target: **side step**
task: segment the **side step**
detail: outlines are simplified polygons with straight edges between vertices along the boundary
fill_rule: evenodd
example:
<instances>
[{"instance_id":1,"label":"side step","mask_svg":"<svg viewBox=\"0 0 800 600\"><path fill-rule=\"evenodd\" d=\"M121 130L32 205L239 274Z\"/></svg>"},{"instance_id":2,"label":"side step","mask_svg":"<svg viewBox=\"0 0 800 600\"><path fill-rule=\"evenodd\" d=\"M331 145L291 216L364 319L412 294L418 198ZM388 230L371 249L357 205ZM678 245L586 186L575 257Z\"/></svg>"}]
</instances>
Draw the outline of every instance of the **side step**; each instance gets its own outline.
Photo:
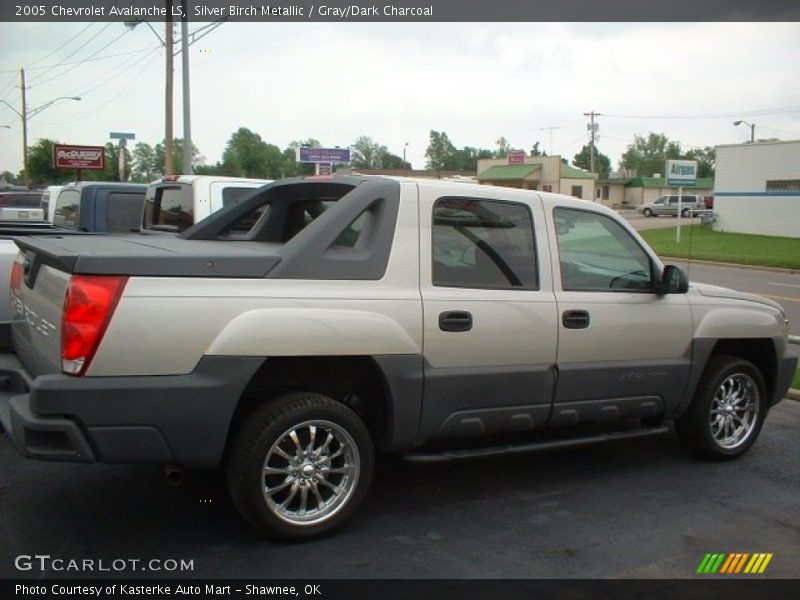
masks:
<instances>
[{"instance_id":1,"label":"side step","mask_svg":"<svg viewBox=\"0 0 800 600\"><path fill-rule=\"evenodd\" d=\"M664 426L649 427L625 431L604 433L570 439L548 440L464 450L439 451L428 453L412 453L402 457L411 462L430 463L473 458L525 453L559 448L572 447L610 441L636 438L654 435L663 434L669 431L669 427Z\"/></svg>"}]
</instances>

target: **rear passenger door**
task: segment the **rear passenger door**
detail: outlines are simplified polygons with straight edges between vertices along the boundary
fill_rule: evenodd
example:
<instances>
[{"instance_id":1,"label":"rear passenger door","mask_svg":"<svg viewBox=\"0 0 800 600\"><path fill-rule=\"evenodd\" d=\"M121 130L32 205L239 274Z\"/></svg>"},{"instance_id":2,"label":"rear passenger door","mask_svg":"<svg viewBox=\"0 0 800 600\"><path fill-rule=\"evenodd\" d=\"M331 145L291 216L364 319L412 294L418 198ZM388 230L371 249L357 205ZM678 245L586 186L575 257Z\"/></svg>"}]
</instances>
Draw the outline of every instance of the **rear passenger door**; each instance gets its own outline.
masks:
<instances>
[{"instance_id":1,"label":"rear passenger door","mask_svg":"<svg viewBox=\"0 0 800 600\"><path fill-rule=\"evenodd\" d=\"M556 312L548 266L543 213L538 195L513 193L476 186L474 193L448 193L447 188L423 187L420 194L421 249L420 284L423 299L425 376L421 434L423 439L475 436L518 430L529 430L546 424L553 392L556 345ZM540 249L546 253L540 261Z\"/></svg>"}]
</instances>

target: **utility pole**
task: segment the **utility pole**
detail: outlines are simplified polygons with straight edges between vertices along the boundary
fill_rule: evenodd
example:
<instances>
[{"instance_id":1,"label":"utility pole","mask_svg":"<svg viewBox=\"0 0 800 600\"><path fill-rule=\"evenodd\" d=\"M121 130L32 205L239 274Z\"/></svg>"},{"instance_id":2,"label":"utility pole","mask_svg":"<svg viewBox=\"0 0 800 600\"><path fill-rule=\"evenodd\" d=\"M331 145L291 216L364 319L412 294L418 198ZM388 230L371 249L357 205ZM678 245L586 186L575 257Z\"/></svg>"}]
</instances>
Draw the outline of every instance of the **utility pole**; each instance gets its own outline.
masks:
<instances>
[{"instance_id":1,"label":"utility pole","mask_svg":"<svg viewBox=\"0 0 800 600\"><path fill-rule=\"evenodd\" d=\"M591 134L590 151L590 170L593 175L595 172L595 138L598 127L595 123L595 117L602 116L600 113L596 113L593 111L588 113L584 113L584 116L590 117L590 125L587 126Z\"/></svg>"},{"instance_id":2,"label":"utility pole","mask_svg":"<svg viewBox=\"0 0 800 600\"><path fill-rule=\"evenodd\" d=\"M165 0L166 9L165 22L166 27L165 34L166 73L165 90L165 162L164 167L165 175L173 175L175 170L174 168L173 99L173 57L174 45L172 11L172 0Z\"/></svg>"},{"instance_id":3,"label":"utility pole","mask_svg":"<svg viewBox=\"0 0 800 600\"><path fill-rule=\"evenodd\" d=\"M193 174L192 157L191 121L190 114L190 90L189 67L189 49L188 16L190 9L188 0L184 0L184 10L181 21L181 41L182 63L183 119L183 167L182 172L189 175Z\"/></svg>"},{"instance_id":4,"label":"utility pole","mask_svg":"<svg viewBox=\"0 0 800 600\"><path fill-rule=\"evenodd\" d=\"M22 124L23 146L23 159L24 183L26 187L30 187L30 178L28 168L27 141L27 115L26 92L25 72L24 69L20 69L20 78L22 105L21 116Z\"/></svg>"}]
</instances>

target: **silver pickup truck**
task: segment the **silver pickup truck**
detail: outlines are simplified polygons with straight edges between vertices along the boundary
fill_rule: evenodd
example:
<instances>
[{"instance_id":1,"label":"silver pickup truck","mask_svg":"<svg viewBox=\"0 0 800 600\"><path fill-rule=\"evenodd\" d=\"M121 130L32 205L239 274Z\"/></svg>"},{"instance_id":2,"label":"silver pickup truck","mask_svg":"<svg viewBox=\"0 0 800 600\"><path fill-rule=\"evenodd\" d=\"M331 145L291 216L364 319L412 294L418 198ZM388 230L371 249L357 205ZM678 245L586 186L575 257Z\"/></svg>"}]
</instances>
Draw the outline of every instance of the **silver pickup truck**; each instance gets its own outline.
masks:
<instances>
[{"instance_id":1,"label":"silver pickup truck","mask_svg":"<svg viewBox=\"0 0 800 600\"><path fill-rule=\"evenodd\" d=\"M194 468L225 467L230 496L246 521L276 539L304 539L324 534L351 517L371 485L375 452L445 458L526 450L663 432L672 421L679 438L695 455L714 460L740 457L755 442L770 408L785 395L798 360L787 347L788 322L780 306L771 300L711 286L689 285L678 267L665 266L623 219L603 206L555 194L425 180L338 176L277 181L175 236L85 236L18 239L19 252L12 271L13 348L0 355L0 422L21 455L41 460L118 462L147 461Z\"/></svg>"}]
</instances>

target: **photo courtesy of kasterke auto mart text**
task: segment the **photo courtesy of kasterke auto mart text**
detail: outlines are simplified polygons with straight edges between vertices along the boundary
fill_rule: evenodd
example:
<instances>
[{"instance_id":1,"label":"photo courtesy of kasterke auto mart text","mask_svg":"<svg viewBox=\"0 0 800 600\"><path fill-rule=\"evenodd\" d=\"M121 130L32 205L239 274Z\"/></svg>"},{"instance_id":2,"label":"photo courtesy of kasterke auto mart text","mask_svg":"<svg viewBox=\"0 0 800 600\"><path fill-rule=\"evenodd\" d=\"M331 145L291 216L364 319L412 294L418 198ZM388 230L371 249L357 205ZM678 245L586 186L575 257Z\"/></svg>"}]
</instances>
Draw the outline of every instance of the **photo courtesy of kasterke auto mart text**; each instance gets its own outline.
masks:
<instances>
[{"instance_id":1,"label":"photo courtesy of kasterke auto mart text","mask_svg":"<svg viewBox=\"0 0 800 600\"><path fill-rule=\"evenodd\" d=\"M781 306L769 299L709 285L689 284L681 268L663 263L624 218L600 204L552 193L438 180L354 175L281 179L258 188L180 233L19 237L11 275L11 322L4 338L14 340L0 355L0 422L19 454L33 459L93 463L154 462L173 469L223 467L234 508L257 530L277 539L306 540L330 532L351 518L369 491L378 452L437 459L522 451L661 433L673 425L680 441L697 457L719 461L739 458L754 445L772 407L784 397L795 373L798 355L788 344L789 323Z\"/></svg>"}]
</instances>

